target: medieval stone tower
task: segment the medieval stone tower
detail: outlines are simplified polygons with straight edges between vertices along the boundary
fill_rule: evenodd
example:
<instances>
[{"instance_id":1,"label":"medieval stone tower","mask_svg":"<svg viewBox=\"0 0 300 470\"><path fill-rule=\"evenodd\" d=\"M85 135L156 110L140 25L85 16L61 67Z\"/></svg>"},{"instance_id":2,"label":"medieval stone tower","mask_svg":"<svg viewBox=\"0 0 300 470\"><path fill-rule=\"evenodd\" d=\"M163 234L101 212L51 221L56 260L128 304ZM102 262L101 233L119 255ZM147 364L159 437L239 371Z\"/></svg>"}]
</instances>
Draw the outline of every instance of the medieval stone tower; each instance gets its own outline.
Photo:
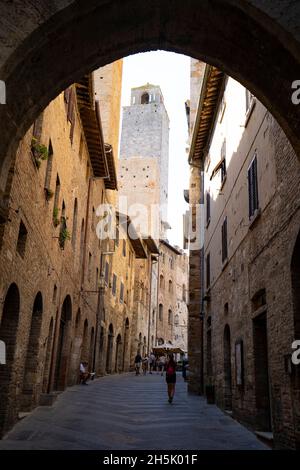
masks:
<instances>
[{"instance_id":1,"label":"medieval stone tower","mask_svg":"<svg viewBox=\"0 0 300 470\"><path fill-rule=\"evenodd\" d=\"M120 181L119 190L120 195L128 196L128 204L140 203L147 206L158 205L160 209L159 216L159 237L163 237L167 226L168 180L169 140L169 120L160 87L149 84L131 89L131 105L123 107L123 117L120 150L119 181ZM150 226L153 228L153 221Z\"/></svg>"}]
</instances>

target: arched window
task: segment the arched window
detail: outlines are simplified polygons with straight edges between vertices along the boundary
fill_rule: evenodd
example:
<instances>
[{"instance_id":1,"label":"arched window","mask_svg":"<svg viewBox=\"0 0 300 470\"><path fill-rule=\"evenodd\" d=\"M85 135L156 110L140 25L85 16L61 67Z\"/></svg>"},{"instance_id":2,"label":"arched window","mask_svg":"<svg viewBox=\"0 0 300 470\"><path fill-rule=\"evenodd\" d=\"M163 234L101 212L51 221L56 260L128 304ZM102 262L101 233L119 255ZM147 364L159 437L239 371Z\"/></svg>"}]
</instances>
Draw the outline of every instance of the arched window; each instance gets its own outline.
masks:
<instances>
[{"instance_id":1,"label":"arched window","mask_svg":"<svg viewBox=\"0 0 300 470\"><path fill-rule=\"evenodd\" d=\"M159 283L160 288L164 288L164 279L163 275L160 275L160 285Z\"/></svg>"},{"instance_id":2,"label":"arched window","mask_svg":"<svg viewBox=\"0 0 300 470\"><path fill-rule=\"evenodd\" d=\"M179 316L177 313L175 316L174 323L177 327L179 324Z\"/></svg>"},{"instance_id":3,"label":"arched window","mask_svg":"<svg viewBox=\"0 0 300 470\"><path fill-rule=\"evenodd\" d=\"M168 324L171 325L173 321L173 316L172 311L170 308L168 311Z\"/></svg>"},{"instance_id":4,"label":"arched window","mask_svg":"<svg viewBox=\"0 0 300 470\"><path fill-rule=\"evenodd\" d=\"M161 304L159 304L159 320L162 321L163 319L163 305Z\"/></svg>"},{"instance_id":5,"label":"arched window","mask_svg":"<svg viewBox=\"0 0 300 470\"><path fill-rule=\"evenodd\" d=\"M147 93L143 93L141 97L141 104L148 104L149 102L149 94Z\"/></svg>"},{"instance_id":6,"label":"arched window","mask_svg":"<svg viewBox=\"0 0 300 470\"><path fill-rule=\"evenodd\" d=\"M169 280L169 292L172 293L173 289L173 285L172 280Z\"/></svg>"}]
</instances>

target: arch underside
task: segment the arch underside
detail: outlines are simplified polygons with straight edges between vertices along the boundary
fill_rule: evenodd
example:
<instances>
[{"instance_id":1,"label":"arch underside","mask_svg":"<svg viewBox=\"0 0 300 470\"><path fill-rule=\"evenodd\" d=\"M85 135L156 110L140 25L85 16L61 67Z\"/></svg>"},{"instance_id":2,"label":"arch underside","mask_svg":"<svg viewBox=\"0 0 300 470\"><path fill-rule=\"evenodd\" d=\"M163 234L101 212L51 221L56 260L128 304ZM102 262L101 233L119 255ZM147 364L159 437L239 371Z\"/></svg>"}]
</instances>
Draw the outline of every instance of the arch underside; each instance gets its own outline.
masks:
<instances>
[{"instance_id":1,"label":"arch underside","mask_svg":"<svg viewBox=\"0 0 300 470\"><path fill-rule=\"evenodd\" d=\"M0 191L4 192L8 171L19 141L37 116L62 90L88 72L115 60L134 53L160 49L184 54L204 61L220 68L247 87L274 115L291 141L297 154L300 155L300 107L293 104L291 98L291 82L300 78L300 39L296 37L300 14L300 2L285 2L285 9L279 0L268 2L221 0L194 0L163 2L156 0L149 2L130 0L75 2L64 0L60 1L61 10L56 12L57 6L40 4L33 10L32 4L24 0L21 11L14 5L1 6L3 23L0 30L6 39L0 50L0 79L5 81L6 86L7 104L0 106L1 139L0 144L0 161L2 165ZM20 29L19 35L13 32L18 24L27 26Z\"/></svg>"}]
</instances>

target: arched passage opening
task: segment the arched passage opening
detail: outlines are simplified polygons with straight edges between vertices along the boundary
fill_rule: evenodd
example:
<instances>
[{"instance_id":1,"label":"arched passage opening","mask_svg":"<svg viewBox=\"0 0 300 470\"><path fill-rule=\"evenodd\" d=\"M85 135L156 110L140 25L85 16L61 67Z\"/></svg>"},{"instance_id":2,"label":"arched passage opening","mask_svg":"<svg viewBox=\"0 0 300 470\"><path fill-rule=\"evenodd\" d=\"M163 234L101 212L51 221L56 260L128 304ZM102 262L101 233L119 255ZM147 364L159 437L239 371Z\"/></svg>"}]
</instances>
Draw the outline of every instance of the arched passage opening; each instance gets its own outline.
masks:
<instances>
[{"instance_id":1,"label":"arched passage opening","mask_svg":"<svg viewBox=\"0 0 300 470\"><path fill-rule=\"evenodd\" d=\"M47 394L49 385L50 377L49 378L50 371L51 355L52 349L53 339L54 321L52 316L51 318L48 330L48 335L46 341L45 361L44 364L43 379L42 392Z\"/></svg>"},{"instance_id":2,"label":"arched passage opening","mask_svg":"<svg viewBox=\"0 0 300 470\"><path fill-rule=\"evenodd\" d=\"M77 382L79 377L79 368L81 352L82 339L81 330L81 312L80 307L77 311L75 322L75 328L72 345L71 354L69 373L69 378L68 383L69 385L73 384Z\"/></svg>"},{"instance_id":3,"label":"arched passage opening","mask_svg":"<svg viewBox=\"0 0 300 470\"><path fill-rule=\"evenodd\" d=\"M290 1L289 8L280 0L269 2L220 0L212 7L211 2L194 0L165 2L142 2L138 0L126 1L114 0L110 2L79 2L70 0L65 8L57 4L50 9L40 0L36 1L34 14L29 0L24 0L22 10L13 3L9 2L2 6L2 35L6 40L1 49L0 76L6 85L6 105L0 108L0 121L2 132L0 147L0 162L1 168L0 191L4 191L9 169L19 141L32 123L49 102L72 83L94 69L131 54L158 49L181 53L204 61L220 68L247 87L272 113L279 122L299 155L300 143L300 108L291 101L291 77L300 77L300 40L297 32L299 28L299 4ZM19 35L13 34L17 25L28 25ZM234 24L234 28L228 28L228 23ZM55 66L51 65L55 57ZM27 83L21 88L20 83Z\"/></svg>"},{"instance_id":4,"label":"arched passage opening","mask_svg":"<svg viewBox=\"0 0 300 470\"><path fill-rule=\"evenodd\" d=\"M35 404L38 392L39 385L38 381L40 377L40 366L39 368L40 360L39 355L40 335L42 322L43 306L43 299L40 291L35 298L32 313L31 322L24 370L22 397L22 409L27 412Z\"/></svg>"},{"instance_id":5,"label":"arched passage opening","mask_svg":"<svg viewBox=\"0 0 300 470\"><path fill-rule=\"evenodd\" d=\"M10 393L11 388L12 378L15 372L15 363L16 345L20 308L20 295L19 290L16 284L11 284L6 294L2 314L0 326L0 339L6 344L6 364L0 364L0 381L1 385L0 392L0 437L9 427L15 420L17 411L16 408L16 403L13 403L13 397L15 395Z\"/></svg>"},{"instance_id":6,"label":"arched passage opening","mask_svg":"<svg viewBox=\"0 0 300 470\"><path fill-rule=\"evenodd\" d=\"M59 327L58 342L57 347L56 362L54 382L54 390L62 390L66 387L67 374L69 362L71 339L72 310L71 297L67 295L64 301L62 306Z\"/></svg>"},{"instance_id":7,"label":"arched passage opening","mask_svg":"<svg viewBox=\"0 0 300 470\"><path fill-rule=\"evenodd\" d=\"M89 320L85 319L83 329L82 338L81 357L81 362L88 362L89 358L89 346L88 327L88 321ZM89 366L90 368L90 363Z\"/></svg>"},{"instance_id":8,"label":"arched passage opening","mask_svg":"<svg viewBox=\"0 0 300 470\"><path fill-rule=\"evenodd\" d=\"M122 339L120 334L118 334L116 341L116 346L115 365L115 371L116 373L120 373L122 370L122 362L123 364L122 355Z\"/></svg>"},{"instance_id":9,"label":"arched passage opening","mask_svg":"<svg viewBox=\"0 0 300 470\"><path fill-rule=\"evenodd\" d=\"M112 371L112 365L113 345L113 340L114 336L113 325L111 324L110 323L108 331L107 344L106 364L106 373L110 374Z\"/></svg>"},{"instance_id":10,"label":"arched passage opening","mask_svg":"<svg viewBox=\"0 0 300 470\"><path fill-rule=\"evenodd\" d=\"M130 365L129 362L130 342L129 322L129 320L127 317L125 321L124 336L124 344L123 361L122 370L125 371L129 370Z\"/></svg>"},{"instance_id":11,"label":"arched passage opening","mask_svg":"<svg viewBox=\"0 0 300 470\"><path fill-rule=\"evenodd\" d=\"M231 345L230 328L227 324L224 329L223 345L224 357L224 405L225 409L230 410L232 409L232 381L231 358Z\"/></svg>"}]
</instances>

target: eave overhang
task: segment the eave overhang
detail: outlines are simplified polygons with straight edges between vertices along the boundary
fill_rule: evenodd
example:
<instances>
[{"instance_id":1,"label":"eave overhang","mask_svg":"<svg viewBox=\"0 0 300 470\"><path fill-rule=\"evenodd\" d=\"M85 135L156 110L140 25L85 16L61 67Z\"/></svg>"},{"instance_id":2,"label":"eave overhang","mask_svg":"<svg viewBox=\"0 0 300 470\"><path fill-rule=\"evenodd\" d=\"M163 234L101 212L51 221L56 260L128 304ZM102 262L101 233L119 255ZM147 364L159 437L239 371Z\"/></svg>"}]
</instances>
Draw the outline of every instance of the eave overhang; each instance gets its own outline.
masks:
<instances>
[{"instance_id":1,"label":"eave overhang","mask_svg":"<svg viewBox=\"0 0 300 470\"><path fill-rule=\"evenodd\" d=\"M188 160L189 164L193 166L202 167L203 161L210 142L210 140L214 127L220 101L224 90L224 86L226 77L225 73L221 71L217 68L206 64L205 72L197 111L193 132L191 145Z\"/></svg>"}]
</instances>

